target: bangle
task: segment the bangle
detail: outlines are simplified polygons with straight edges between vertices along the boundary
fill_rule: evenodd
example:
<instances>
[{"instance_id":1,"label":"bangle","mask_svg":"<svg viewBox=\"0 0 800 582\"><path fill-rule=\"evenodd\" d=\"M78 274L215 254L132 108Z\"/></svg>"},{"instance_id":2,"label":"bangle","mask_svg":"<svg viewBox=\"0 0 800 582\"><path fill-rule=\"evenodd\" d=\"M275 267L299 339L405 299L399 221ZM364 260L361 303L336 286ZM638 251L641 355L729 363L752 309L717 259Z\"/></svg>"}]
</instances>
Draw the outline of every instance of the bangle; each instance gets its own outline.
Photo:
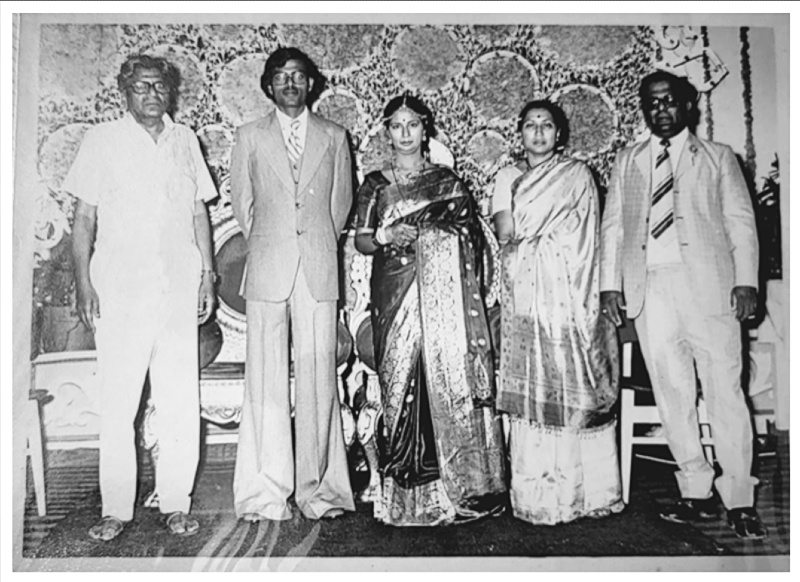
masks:
<instances>
[{"instance_id":1,"label":"bangle","mask_svg":"<svg viewBox=\"0 0 800 582\"><path fill-rule=\"evenodd\" d=\"M386 238L386 227L379 227L375 232L372 238L373 242L378 246L386 246L389 242Z\"/></svg>"},{"instance_id":2,"label":"bangle","mask_svg":"<svg viewBox=\"0 0 800 582\"><path fill-rule=\"evenodd\" d=\"M205 269L201 271L203 276L207 275L205 274L210 274L212 278L212 282L215 283L218 281L218 277L217 273L213 270L209 269Z\"/></svg>"}]
</instances>

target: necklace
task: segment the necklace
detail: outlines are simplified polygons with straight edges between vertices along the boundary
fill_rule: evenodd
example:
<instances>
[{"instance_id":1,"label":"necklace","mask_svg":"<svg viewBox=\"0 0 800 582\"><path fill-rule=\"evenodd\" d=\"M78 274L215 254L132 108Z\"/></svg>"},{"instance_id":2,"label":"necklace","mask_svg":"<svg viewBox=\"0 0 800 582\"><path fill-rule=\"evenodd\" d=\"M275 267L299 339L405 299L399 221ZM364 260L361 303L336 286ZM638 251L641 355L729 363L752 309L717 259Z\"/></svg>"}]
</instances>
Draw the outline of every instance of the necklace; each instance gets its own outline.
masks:
<instances>
[{"instance_id":1,"label":"necklace","mask_svg":"<svg viewBox=\"0 0 800 582\"><path fill-rule=\"evenodd\" d=\"M394 161L391 162L391 167L393 178L398 185L402 184L406 185L410 183L412 176L418 173L425 167L425 160L422 160L409 169L396 167Z\"/></svg>"}]
</instances>

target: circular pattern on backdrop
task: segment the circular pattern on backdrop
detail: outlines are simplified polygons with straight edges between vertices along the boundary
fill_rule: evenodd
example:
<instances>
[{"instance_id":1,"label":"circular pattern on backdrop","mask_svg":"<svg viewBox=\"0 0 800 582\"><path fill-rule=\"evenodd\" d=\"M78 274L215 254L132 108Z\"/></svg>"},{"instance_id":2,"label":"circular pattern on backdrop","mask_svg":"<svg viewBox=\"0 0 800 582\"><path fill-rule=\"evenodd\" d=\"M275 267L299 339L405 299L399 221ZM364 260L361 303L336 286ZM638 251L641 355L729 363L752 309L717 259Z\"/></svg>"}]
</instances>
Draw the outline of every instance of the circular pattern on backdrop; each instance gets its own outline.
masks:
<instances>
[{"instance_id":1,"label":"circular pattern on backdrop","mask_svg":"<svg viewBox=\"0 0 800 582\"><path fill-rule=\"evenodd\" d=\"M264 70L267 55L261 54L246 54L235 59L226 65L220 75L217 88L217 99L221 107L221 111L233 126L237 127L265 116L275 108L274 104L262 91L260 85L260 78Z\"/></svg>"},{"instance_id":2,"label":"circular pattern on backdrop","mask_svg":"<svg viewBox=\"0 0 800 582\"><path fill-rule=\"evenodd\" d=\"M65 25L41 25L40 32L41 56L39 74L40 97L51 95L72 97L78 99L93 95L98 90L98 79L105 79L110 75L112 81L119 69L109 69L109 63L118 51L118 40L116 28L98 25L63 24Z\"/></svg>"},{"instance_id":3,"label":"circular pattern on backdrop","mask_svg":"<svg viewBox=\"0 0 800 582\"><path fill-rule=\"evenodd\" d=\"M73 123L60 128L49 136L40 148L38 159L38 173L46 181L48 186L54 190L59 190L76 156L86 132L92 125L84 123Z\"/></svg>"},{"instance_id":4,"label":"circular pattern on backdrop","mask_svg":"<svg viewBox=\"0 0 800 582\"><path fill-rule=\"evenodd\" d=\"M634 36L636 28L631 26L543 26L541 36L537 39L540 46L544 48L546 52L552 52L561 64L567 65L594 66L606 65L622 54L634 40Z\"/></svg>"},{"instance_id":5,"label":"circular pattern on backdrop","mask_svg":"<svg viewBox=\"0 0 800 582\"><path fill-rule=\"evenodd\" d=\"M382 26L368 25L294 25L285 24L278 25L277 32L283 46L296 46L306 53L320 70L326 72L350 72L361 66L369 57L381 40Z\"/></svg>"},{"instance_id":6,"label":"circular pattern on backdrop","mask_svg":"<svg viewBox=\"0 0 800 582\"><path fill-rule=\"evenodd\" d=\"M501 159L508 149L505 138L498 132L491 130L482 130L475 134L469 141L467 145L467 153L478 165L484 173L491 174L493 168Z\"/></svg>"},{"instance_id":7,"label":"circular pattern on backdrop","mask_svg":"<svg viewBox=\"0 0 800 582\"><path fill-rule=\"evenodd\" d=\"M319 99L312 106L312 110L319 115L340 125L352 133L359 124L362 115L359 101L351 91L343 88L336 88L332 89L328 89L321 94Z\"/></svg>"},{"instance_id":8,"label":"circular pattern on backdrop","mask_svg":"<svg viewBox=\"0 0 800 582\"><path fill-rule=\"evenodd\" d=\"M474 25L472 29L480 41L490 45L503 45L509 42L520 28L516 25Z\"/></svg>"},{"instance_id":9,"label":"circular pattern on backdrop","mask_svg":"<svg viewBox=\"0 0 800 582\"><path fill-rule=\"evenodd\" d=\"M232 132L224 126L217 124L212 124L200 128L197 132L198 138L201 144L204 156L208 164L215 166L227 165L229 161L233 142Z\"/></svg>"},{"instance_id":10,"label":"circular pattern on backdrop","mask_svg":"<svg viewBox=\"0 0 800 582\"><path fill-rule=\"evenodd\" d=\"M430 27L415 27L403 30L396 38L392 48L392 62L395 73L404 84L421 91L435 91L445 86L455 77L463 73L466 66L460 46L445 29Z\"/></svg>"},{"instance_id":11,"label":"circular pattern on backdrop","mask_svg":"<svg viewBox=\"0 0 800 582\"><path fill-rule=\"evenodd\" d=\"M540 85L538 76L532 64L516 53L498 50L487 53L476 59L471 74L471 96L478 118L488 125L515 119L524 104L535 97Z\"/></svg>"},{"instance_id":12,"label":"circular pattern on backdrop","mask_svg":"<svg viewBox=\"0 0 800 582\"><path fill-rule=\"evenodd\" d=\"M587 85L577 84L566 86L556 91L551 98L562 107L569 121L570 135L566 150L579 157L585 157L592 154L602 153L612 147L618 125L618 119L613 102L601 89Z\"/></svg>"},{"instance_id":13,"label":"circular pattern on backdrop","mask_svg":"<svg viewBox=\"0 0 800 582\"><path fill-rule=\"evenodd\" d=\"M205 71L199 60L194 54L179 46L168 44L156 46L147 51L151 55L164 58L179 69L181 79L176 106L176 117L183 115L198 105L205 90Z\"/></svg>"}]
</instances>

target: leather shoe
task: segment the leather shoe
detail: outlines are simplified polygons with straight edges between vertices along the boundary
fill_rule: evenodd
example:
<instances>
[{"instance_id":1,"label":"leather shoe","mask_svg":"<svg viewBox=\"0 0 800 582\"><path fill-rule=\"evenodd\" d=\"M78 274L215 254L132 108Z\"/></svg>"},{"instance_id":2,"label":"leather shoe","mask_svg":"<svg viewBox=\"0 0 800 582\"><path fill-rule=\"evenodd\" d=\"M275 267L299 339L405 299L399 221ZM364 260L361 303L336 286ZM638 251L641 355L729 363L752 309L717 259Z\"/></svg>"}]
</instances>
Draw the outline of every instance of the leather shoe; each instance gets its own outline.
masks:
<instances>
[{"instance_id":1,"label":"leather shoe","mask_svg":"<svg viewBox=\"0 0 800 582\"><path fill-rule=\"evenodd\" d=\"M672 506L665 509L660 512L660 517L667 521L678 523L691 523L699 521L708 521L716 519L718 517L716 501L713 496L707 499L701 499L683 498Z\"/></svg>"},{"instance_id":2,"label":"leather shoe","mask_svg":"<svg viewBox=\"0 0 800 582\"><path fill-rule=\"evenodd\" d=\"M757 514L754 508L750 507L748 508L737 508L728 510L727 515L728 519L728 523L740 539L753 539L755 540L767 538L767 531Z\"/></svg>"}]
</instances>

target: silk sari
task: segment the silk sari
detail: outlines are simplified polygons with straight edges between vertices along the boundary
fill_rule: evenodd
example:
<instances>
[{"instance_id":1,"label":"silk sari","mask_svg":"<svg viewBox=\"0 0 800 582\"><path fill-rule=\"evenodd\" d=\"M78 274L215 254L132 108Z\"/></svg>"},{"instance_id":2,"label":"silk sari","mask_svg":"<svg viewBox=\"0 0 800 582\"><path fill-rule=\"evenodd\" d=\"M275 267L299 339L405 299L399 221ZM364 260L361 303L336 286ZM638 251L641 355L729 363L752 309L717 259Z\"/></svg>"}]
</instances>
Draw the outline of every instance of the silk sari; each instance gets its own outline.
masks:
<instances>
[{"instance_id":1,"label":"silk sari","mask_svg":"<svg viewBox=\"0 0 800 582\"><path fill-rule=\"evenodd\" d=\"M383 493L375 505L375 518L395 526L430 526L471 520L502 509L502 494L506 491L502 429L494 406L495 388L491 344L477 268L476 254L480 252L483 240L474 202L459 178L448 169L438 166L421 171L406 184L391 183L380 171L369 174L359 191L357 233L373 233L377 227L404 223L418 226L418 240L404 249L382 246L373 257L371 285L372 326L385 425L382 443Z\"/></svg>"},{"instance_id":2,"label":"silk sari","mask_svg":"<svg viewBox=\"0 0 800 582\"><path fill-rule=\"evenodd\" d=\"M614 326L599 314L599 207L596 187L589 169L579 161L558 155L524 173L513 167L519 175L511 183L511 208L514 225L513 239L503 248L503 282L501 292L501 343L498 409L510 414L511 501L516 516L534 523L555 524L587 515L600 516L622 509L613 408L618 395L617 347Z\"/></svg>"}]
</instances>

